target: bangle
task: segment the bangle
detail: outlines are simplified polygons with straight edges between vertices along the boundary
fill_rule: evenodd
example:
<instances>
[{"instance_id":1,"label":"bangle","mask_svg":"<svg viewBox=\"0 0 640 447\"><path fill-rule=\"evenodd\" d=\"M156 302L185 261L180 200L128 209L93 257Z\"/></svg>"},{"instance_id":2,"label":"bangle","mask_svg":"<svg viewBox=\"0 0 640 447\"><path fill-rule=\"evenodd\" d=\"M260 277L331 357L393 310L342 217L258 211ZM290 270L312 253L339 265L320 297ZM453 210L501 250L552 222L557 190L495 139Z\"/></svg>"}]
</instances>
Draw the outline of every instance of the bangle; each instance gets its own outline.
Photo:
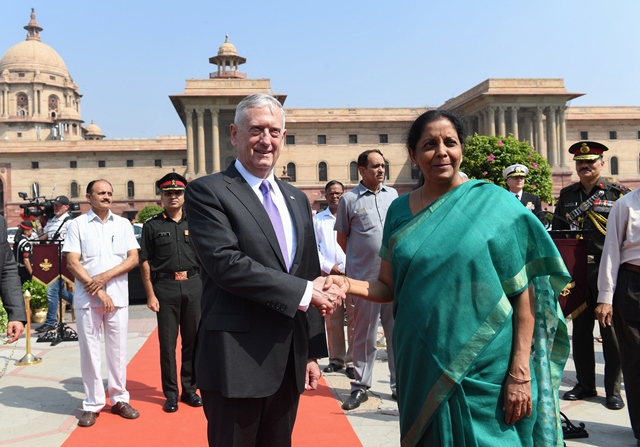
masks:
<instances>
[{"instance_id":1,"label":"bangle","mask_svg":"<svg viewBox=\"0 0 640 447\"><path fill-rule=\"evenodd\" d=\"M519 383L527 383L531 381L531 377L525 378L519 378L515 376L509 371L508 373L510 377Z\"/></svg>"},{"instance_id":2,"label":"bangle","mask_svg":"<svg viewBox=\"0 0 640 447\"><path fill-rule=\"evenodd\" d=\"M344 276L345 281L347 284L347 289L346 293L349 293L350 289L350 282L347 276Z\"/></svg>"}]
</instances>

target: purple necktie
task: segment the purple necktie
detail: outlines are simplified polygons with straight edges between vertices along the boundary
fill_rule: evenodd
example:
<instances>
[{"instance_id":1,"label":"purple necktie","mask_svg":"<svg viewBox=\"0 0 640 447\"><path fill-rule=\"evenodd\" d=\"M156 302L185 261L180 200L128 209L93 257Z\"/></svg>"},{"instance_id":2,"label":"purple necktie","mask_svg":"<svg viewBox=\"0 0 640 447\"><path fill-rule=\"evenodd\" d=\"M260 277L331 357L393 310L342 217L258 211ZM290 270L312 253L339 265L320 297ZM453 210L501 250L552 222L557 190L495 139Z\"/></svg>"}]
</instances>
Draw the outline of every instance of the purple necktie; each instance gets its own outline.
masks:
<instances>
[{"instance_id":1,"label":"purple necktie","mask_svg":"<svg viewBox=\"0 0 640 447\"><path fill-rule=\"evenodd\" d=\"M263 195L263 205L270 219L278 240L279 244L287 269L289 265L289 260L285 234L281 217L277 207L271 198L270 189L270 183L264 179L260 186L260 189Z\"/></svg>"}]
</instances>

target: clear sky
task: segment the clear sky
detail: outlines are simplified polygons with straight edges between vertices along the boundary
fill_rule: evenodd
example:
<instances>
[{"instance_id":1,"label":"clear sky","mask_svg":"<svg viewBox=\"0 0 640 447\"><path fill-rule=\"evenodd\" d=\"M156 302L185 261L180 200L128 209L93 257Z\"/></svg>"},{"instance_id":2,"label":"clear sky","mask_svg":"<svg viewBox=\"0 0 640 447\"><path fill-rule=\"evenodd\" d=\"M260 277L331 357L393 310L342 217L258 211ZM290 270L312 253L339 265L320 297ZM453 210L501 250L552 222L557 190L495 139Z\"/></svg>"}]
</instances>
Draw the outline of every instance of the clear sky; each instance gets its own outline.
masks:
<instances>
[{"instance_id":1,"label":"clear sky","mask_svg":"<svg viewBox=\"0 0 640 447\"><path fill-rule=\"evenodd\" d=\"M274 92L289 95L284 106L305 108L342 107L412 107L437 106L489 78L564 78L567 91L587 93L570 105L640 105L640 60L638 56L640 1L548 0L527 1L509 0L390 1L326 0L322 2L237 0L233 1L197 0L172 1L118 0L95 2L84 0L3 1L0 10L0 53L25 39L31 6L35 8L43 42L53 47L62 56L82 95L82 117L87 124L93 119L108 138L152 138L158 135L184 135L184 128L167 96L184 92L186 78L205 78L217 68L207 60L215 56L227 33L246 63L239 68L251 78L270 78Z\"/></svg>"}]
</instances>

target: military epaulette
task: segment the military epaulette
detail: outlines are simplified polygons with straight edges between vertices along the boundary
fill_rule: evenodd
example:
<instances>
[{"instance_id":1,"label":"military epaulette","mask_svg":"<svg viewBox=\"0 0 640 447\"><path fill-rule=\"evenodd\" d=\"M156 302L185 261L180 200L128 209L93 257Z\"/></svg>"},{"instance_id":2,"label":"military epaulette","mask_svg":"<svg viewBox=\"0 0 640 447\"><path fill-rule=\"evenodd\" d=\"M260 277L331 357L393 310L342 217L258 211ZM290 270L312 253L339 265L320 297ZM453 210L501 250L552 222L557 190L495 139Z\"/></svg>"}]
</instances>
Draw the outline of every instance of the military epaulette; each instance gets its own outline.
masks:
<instances>
[{"instance_id":1,"label":"military epaulette","mask_svg":"<svg viewBox=\"0 0 640 447\"><path fill-rule=\"evenodd\" d=\"M610 182L609 184L612 189L615 189L619 191L623 194L627 194L627 193L631 192L632 189L621 184L616 182Z\"/></svg>"},{"instance_id":2,"label":"military epaulette","mask_svg":"<svg viewBox=\"0 0 640 447\"><path fill-rule=\"evenodd\" d=\"M164 212L161 212L157 214L149 217L149 218L145 220L145 223L150 222L150 221L162 216Z\"/></svg>"}]
</instances>

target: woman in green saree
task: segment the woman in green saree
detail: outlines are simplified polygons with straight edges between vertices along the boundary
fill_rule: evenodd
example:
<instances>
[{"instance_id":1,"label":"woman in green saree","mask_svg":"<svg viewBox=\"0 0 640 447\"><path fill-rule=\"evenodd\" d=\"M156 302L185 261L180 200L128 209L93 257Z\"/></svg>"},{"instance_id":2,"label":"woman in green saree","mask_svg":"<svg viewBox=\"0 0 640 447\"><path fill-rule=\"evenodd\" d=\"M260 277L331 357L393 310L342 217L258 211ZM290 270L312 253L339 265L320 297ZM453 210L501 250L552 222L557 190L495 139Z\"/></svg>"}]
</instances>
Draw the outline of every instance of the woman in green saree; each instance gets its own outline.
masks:
<instances>
[{"instance_id":1,"label":"woman in green saree","mask_svg":"<svg viewBox=\"0 0 640 447\"><path fill-rule=\"evenodd\" d=\"M562 434L558 401L558 388L569 350L567 330L556 297L570 279L557 249L539 221L508 192L492 184L464 179L459 173L464 137L462 122L450 112L435 110L421 115L410 128L407 144L412 162L421 170L425 181L421 187L393 202L388 212L380 254L383 259L378 282L367 282L332 276L326 283L338 283L347 292L375 302L394 302L395 315L394 346L396 353L398 403L400 412L401 442L403 446L562 446Z\"/></svg>"}]
</instances>

